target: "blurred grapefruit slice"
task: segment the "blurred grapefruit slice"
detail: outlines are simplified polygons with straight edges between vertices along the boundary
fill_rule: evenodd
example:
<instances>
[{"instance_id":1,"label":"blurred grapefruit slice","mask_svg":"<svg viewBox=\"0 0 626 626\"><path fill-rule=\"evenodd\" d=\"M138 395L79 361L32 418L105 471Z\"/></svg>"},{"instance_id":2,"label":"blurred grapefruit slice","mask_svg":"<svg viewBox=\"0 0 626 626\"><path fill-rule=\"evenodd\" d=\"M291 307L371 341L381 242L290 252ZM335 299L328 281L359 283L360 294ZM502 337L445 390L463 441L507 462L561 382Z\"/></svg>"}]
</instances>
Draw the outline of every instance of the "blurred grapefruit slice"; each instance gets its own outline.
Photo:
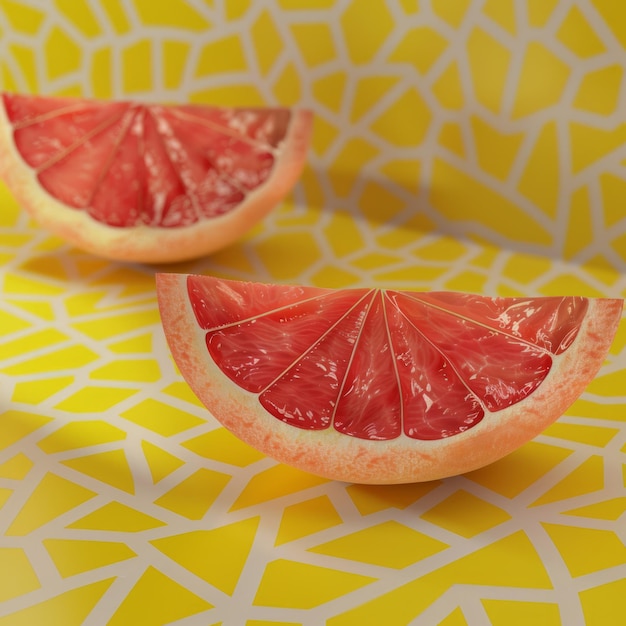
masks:
<instances>
[{"instance_id":1,"label":"blurred grapefruit slice","mask_svg":"<svg viewBox=\"0 0 626 626\"><path fill-rule=\"evenodd\" d=\"M0 173L17 200L42 226L80 248L116 260L144 262L172 262L206 255L235 241L263 217L292 189L305 163L312 122L310 111L284 108L224 108L199 105L165 106L132 102L50 97L3 93L0 109Z\"/></svg>"},{"instance_id":2,"label":"blurred grapefruit slice","mask_svg":"<svg viewBox=\"0 0 626 626\"><path fill-rule=\"evenodd\" d=\"M571 297L490 297L452 292L418 292L372 289L333 290L313 287L273 285L223 280L209 276L157 274L157 290L163 327L176 364L193 391L220 422L242 440L275 459L319 475L350 482L397 483L432 480L473 470L499 459L537 435L565 411L598 372L608 352L623 311L622 299Z\"/></svg>"}]
</instances>

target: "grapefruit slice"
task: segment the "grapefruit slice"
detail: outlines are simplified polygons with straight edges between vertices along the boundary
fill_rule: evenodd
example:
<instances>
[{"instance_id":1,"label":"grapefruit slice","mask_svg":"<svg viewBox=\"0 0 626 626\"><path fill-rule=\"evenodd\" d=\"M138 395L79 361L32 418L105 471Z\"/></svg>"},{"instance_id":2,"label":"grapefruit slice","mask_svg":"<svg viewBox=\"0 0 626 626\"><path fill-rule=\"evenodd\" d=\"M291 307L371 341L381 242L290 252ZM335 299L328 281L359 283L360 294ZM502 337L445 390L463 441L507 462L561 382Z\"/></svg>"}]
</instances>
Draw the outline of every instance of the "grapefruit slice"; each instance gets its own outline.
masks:
<instances>
[{"instance_id":1,"label":"grapefruit slice","mask_svg":"<svg viewBox=\"0 0 626 626\"><path fill-rule=\"evenodd\" d=\"M167 106L118 101L48 97L3 93L0 108L0 174L19 203L45 228L82 249L111 259L152 263L179 261L206 255L235 241L273 208L292 189L305 163L312 123L310 111L284 108L224 108L199 105Z\"/></svg>"},{"instance_id":2,"label":"grapefruit slice","mask_svg":"<svg viewBox=\"0 0 626 626\"><path fill-rule=\"evenodd\" d=\"M622 299L571 297L489 297L453 292L417 292L374 289L330 289L230 281L207 276L158 273L157 292L164 333L182 376L214 416L240 439L277 460L319 475L350 482L393 483L426 481L471 471L501 458L541 432L579 396L603 364L622 315Z\"/></svg>"}]
</instances>

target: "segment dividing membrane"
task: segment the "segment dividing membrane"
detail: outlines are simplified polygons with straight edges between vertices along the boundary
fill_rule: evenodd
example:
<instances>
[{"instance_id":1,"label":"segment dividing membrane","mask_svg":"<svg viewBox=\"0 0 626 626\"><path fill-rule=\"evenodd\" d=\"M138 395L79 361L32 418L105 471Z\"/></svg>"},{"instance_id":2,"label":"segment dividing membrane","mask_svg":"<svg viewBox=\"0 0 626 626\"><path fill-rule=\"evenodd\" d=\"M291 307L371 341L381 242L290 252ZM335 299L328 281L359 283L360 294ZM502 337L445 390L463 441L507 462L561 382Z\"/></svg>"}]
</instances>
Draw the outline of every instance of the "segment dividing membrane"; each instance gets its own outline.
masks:
<instances>
[{"instance_id":1,"label":"segment dividing membrane","mask_svg":"<svg viewBox=\"0 0 626 626\"><path fill-rule=\"evenodd\" d=\"M266 411L283 422L302 429L319 430L330 428L353 437L371 440L390 440L401 436L430 441L453 436L475 426L488 415L522 401L541 385L559 354L570 348L588 308L588 299L571 297L535 298L491 298L467 294L429 293L371 289L331 290L309 287L281 287L232 282L205 284L200 277L189 276L187 285L197 322L206 333L206 349L221 371L238 386L256 395Z\"/></svg>"}]
</instances>

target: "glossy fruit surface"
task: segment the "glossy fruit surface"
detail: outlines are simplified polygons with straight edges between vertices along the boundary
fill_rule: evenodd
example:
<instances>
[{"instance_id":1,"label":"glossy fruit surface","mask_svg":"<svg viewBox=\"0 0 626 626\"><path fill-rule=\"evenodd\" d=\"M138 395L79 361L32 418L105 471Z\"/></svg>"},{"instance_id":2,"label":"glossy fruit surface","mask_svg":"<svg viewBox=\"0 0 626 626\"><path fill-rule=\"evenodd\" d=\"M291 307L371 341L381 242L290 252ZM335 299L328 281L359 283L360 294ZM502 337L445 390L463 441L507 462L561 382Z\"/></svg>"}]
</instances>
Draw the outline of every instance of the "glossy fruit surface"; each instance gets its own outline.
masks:
<instances>
[{"instance_id":1,"label":"glossy fruit surface","mask_svg":"<svg viewBox=\"0 0 626 626\"><path fill-rule=\"evenodd\" d=\"M0 109L0 173L19 203L44 227L82 249L113 259L146 262L177 261L201 256L234 242L285 197L296 182L304 166L311 128L311 115L307 111L284 108L227 108L198 105L168 106L135 102L49 97L3 93Z\"/></svg>"},{"instance_id":2,"label":"glossy fruit surface","mask_svg":"<svg viewBox=\"0 0 626 626\"><path fill-rule=\"evenodd\" d=\"M417 292L375 289L327 289L228 281L206 276L157 274L157 287L162 320L171 351L184 378L216 418L243 440L276 459L317 474L354 482L390 483L429 480L475 469L504 456L549 426L577 398L602 365L622 314L622 300L575 297L495 298L455 292Z\"/></svg>"}]
</instances>

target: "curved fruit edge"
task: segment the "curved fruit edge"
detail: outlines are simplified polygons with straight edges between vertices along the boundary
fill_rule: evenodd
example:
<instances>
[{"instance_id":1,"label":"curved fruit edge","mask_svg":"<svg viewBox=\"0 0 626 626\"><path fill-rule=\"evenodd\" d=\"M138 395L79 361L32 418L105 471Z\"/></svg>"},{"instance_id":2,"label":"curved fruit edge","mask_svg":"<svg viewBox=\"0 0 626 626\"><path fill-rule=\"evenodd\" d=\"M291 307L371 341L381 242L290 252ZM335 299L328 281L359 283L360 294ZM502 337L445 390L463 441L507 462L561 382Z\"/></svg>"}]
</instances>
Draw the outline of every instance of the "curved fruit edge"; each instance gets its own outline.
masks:
<instances>
[{"instance_id":1,"label":"curved fruit edge","mask_svg":"<svg viewBox=\"0 0 626 626\"><path fill-rule=\"evenodd\" d=\"M95 221L83 211L69 207L47 193L41 186L33 169L24 162L14 143L11 123L7 117L4 105L0 102L0 175L17 201L35 220L44 229L81 249L96 255L114 260L147 263L166 263L184 261L207 255L234 242L272 210L295 185L304 167L312 129L312 113L304 109L293 109L289 127L270 175L262 185L250 193L242 203L228 213L191 226L178 228L161 228L145 226L126 228L112 227Z\"/></svg>"},{"instance_id":2,"label":"curved fruit edge","mask_svg":"<svg viewBox=\"0 0 626 626\"><path fill-rule=\"evenodd\" d=\"M216 419L240 439L276 460L324 477L350 482L384 484L429 481L474 470L500 459L537 435L558 418L576 400L599 370L607 354L622 316L623 300L590 299L590 309L572 346L555 360L553 367L542 384L527 400L496 413L487 413L480 423L461 434L435 441L417 441L405 437L385 442L367 441L339 434L332 429L321 431L300 430L275 419L262 408L255 395L240 389L223 374L211 359L205 346L204 332L197 325L186 290L186 275L157 274L157 291L163 327L174 359L187 383Z\"/></svg>"}]
</instances>

